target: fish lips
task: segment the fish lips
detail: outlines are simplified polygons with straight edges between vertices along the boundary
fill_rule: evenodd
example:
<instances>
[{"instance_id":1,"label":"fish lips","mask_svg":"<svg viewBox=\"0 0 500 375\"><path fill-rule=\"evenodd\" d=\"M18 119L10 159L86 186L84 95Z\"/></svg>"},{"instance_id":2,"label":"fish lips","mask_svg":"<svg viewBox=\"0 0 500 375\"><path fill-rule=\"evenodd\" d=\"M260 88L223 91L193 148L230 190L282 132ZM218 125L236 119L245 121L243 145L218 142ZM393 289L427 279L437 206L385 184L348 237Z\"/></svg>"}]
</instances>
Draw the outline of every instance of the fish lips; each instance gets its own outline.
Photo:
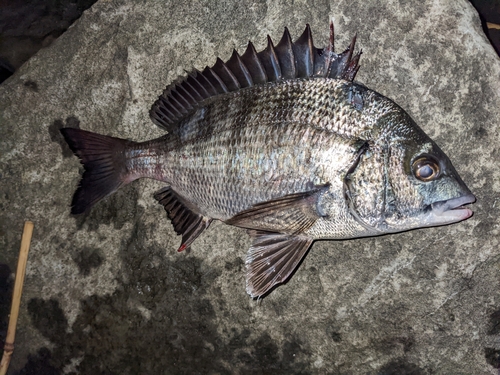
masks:
<instances>
[{"instance_id":1,"label":"fish lips","mask_svg":"<svg viewBox=\"0 0 500 375\"><path fill-rule=\"evenodd\" d=\"M429 205L425 220L427 226L433 226L449 224L461 221L467 219L472 216L473 212L471 209L462 206L476 202L476 197L472 194L467 194L456 198L436 202Z\"/></svg>"}]
</instances>

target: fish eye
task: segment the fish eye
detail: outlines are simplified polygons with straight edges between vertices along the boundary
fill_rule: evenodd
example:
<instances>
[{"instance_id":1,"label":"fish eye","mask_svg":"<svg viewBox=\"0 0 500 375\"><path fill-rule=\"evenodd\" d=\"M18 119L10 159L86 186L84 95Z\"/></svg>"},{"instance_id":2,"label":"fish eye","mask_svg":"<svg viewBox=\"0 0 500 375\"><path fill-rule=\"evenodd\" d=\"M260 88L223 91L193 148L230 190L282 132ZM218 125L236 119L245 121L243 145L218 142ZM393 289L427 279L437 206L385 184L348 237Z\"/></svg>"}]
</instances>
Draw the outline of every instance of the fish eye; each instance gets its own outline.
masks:
<instances>
[{"instance_id":1,"label":"fish eye","mask_svg":"<svg viewBox=\"0 0 500 375\"><path fill-rule=\"evenodd\" d=\"M434 180L439 176L440 171L439 164L432 158L428 156L424 156L415 160L412 167L415 177L420 180L426 182Z\"/></svg>"}]
</instances>

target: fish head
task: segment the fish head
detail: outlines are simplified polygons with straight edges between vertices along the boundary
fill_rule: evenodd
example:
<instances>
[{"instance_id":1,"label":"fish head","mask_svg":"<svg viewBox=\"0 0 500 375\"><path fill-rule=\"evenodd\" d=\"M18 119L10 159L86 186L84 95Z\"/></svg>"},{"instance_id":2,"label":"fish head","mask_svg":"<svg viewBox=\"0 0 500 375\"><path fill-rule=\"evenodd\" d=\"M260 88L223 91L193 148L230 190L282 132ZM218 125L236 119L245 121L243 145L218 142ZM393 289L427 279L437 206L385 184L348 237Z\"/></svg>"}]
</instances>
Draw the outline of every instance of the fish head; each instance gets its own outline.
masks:
<instances>
[{"instance_id":1,"label":"fish head","mask_svg":"<svg viewBox=\"0 0 500 375\"><path fill-rule=\"evenodd\" d=\"M345 187L350 208L355 218L368 230L379 234L397 232L418 228L444 225L462 221L473 215L472 210L464 206L477 200L456 171L447 155L426 135L401 108L378 119L380 132L378 138L367 143L366 150L361 153L355 169L346 176Z\"/></svg>"}]
</instances>

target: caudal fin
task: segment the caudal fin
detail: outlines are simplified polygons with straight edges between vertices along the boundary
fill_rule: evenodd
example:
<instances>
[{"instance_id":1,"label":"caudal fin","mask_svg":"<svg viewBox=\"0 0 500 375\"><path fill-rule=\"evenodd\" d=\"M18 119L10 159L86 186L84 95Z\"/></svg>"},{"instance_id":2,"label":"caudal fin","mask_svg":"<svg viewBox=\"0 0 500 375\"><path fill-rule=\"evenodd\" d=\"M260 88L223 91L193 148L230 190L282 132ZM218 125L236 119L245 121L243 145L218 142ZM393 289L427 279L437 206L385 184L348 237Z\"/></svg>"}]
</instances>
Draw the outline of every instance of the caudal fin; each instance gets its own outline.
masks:
<instances>
[{"instance_id":1,"label":"caudal fin","mask_svg":"<svg viewBox=\"0 0 500 375\"><path fill-rule=\"evenodd\" d=\"M73 214L79 214L88 210L96 203L103 198L109 195L128 182L127 175L125 149L134 142L126 140L102 135L78 129L70 128L59 129L74 154L80 158L85 170L78 187L73 197L71 212Z\"/></svg>"}]
</instances>

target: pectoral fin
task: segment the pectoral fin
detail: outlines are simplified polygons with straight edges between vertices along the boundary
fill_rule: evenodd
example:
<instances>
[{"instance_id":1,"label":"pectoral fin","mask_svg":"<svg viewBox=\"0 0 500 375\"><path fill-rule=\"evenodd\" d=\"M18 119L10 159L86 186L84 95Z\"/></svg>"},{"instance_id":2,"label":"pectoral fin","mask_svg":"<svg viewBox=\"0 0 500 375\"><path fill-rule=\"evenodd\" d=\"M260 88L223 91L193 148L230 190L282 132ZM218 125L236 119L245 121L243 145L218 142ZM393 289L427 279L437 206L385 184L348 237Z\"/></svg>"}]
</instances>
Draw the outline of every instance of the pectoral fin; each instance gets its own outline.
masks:
<instances>
[{"instance_id":1,"label":"pectoral fin","mask_svg":"<svg viewBox=\"0 0 500 375\"><path fill-rule=\"evenodd\" d=\"M248 233L254 238L253 243L248 252L246 262L247 273L246 278L246 292L253 298L262 296L268 292L275 286L287 281L290 276L297 267L314 240L306 237L291 235L286 235L268 232L256 231L253 230Z\"/></svg>"},{"instance_id":2,"label":"pectoral fin","mask_svg":"<svg viewBox=\"0 0 500 375\"><path fill-rule=\"evenodd\" d=\"M191 205L174 191L170 187L166 187L155 193L154 197L159 203L163 205L167 213L167 215L171 221L177 234L182 234L182 243L178 250L180 252L188 248L192 243L210 224L212 219L204 216L196 212L196 208Z\"/></svg>"},{"instance_id":3,"label":"pectoral fin","mask_svg":"<svg viewBox=\"0 0 500 375\"><path fill-rule=\"evenodd\" d=\"M225 222L228 224L250 229L293 234L299 234L310 228L321 215L317 210L317 200L322 193L327 190L329 185L321 185L309 191L292 194L272 200L256 204L252 207L235 215Z\"/></svg>"}]
</instances>

